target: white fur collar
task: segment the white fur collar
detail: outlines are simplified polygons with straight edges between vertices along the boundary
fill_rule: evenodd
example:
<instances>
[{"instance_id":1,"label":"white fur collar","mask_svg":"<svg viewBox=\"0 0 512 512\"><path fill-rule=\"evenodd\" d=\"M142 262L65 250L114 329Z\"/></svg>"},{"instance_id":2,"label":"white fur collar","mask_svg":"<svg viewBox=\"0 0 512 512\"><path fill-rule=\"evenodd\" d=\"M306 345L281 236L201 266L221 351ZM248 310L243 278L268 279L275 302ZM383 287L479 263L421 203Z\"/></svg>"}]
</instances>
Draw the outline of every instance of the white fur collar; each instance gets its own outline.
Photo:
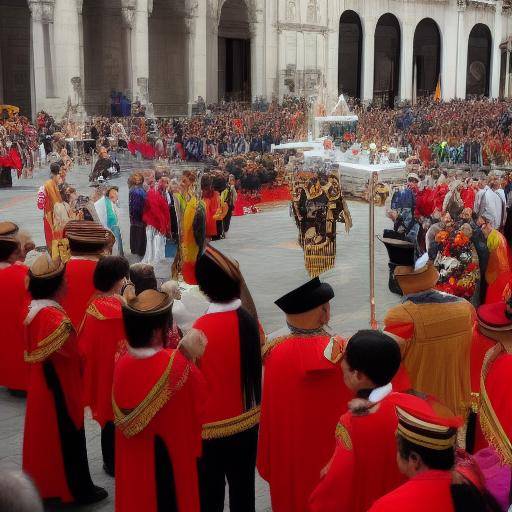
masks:
<instances>
[{"instance_id":1,"label":"white fur collar","mask_svg":"<svg viewBox=\"0 0 512 512\"><path fill-rule=\"evenodd\" d=\"M392 383L389 383L384 386L376 388L370 393L368 400L373 403L377 403L381 401L386 397L392 392Z\"/></svg>"},{"instance_id":2,"label":"white fur collar","mask_svg":"<svg viewBox=\"0 0 512 512\"><path fill-rule=\"evenodd\" d=\"M241 307L241 299L236 299L228 303L223 304L217 303L211 303L207 310L206 314L222 313L226 312L235 311Z\"/></svg>"},{"instance_id":3,"label":"white fur collar","mask_svg":"<svg viewBox=\"0 0 512 512\"><path fill-rule=\"evenodd\" d=\"M29 325L40 311L45 308L49 307L53 307L58 309L64 312L62 306L53 300L47 299L41 299L37 300L32 300L29 306L29 311L25 319L24 324Z\"/></svg>"}]
</instances>

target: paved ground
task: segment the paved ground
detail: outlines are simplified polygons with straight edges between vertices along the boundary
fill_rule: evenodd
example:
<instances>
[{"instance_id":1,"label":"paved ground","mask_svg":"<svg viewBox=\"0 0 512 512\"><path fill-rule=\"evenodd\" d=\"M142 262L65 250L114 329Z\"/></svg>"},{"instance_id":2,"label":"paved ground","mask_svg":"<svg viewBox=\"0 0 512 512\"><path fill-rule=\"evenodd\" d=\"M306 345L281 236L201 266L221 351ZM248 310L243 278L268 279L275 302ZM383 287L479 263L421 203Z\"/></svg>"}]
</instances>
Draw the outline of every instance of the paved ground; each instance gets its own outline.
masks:
<instances>
[{"instance_id":1,"label":"paved ground","mask_svg":"<svg viewBox=\"0 0 512 512\"><path fill-rule=\"evenodd\" d=\"M286 205L254 215L234 218L228 239L217 242L217 247L238 260L254 299L262 322L267 332L281 328L284 316L273 303L278 297L307 280L302 253L296 242L297 232ZM338 255L335 269L326 273L322 278L333 286L336 296L332 304L331 328L344 335L349 335L358 329L367 328L369 324L368 288L369 284L368 259L368 206L362 203L349 202L355 226L349 236L342 232L338 235ZM47 177L48 167L38 171L33 179L16 182L12 190L0 190L0 220L12 220L31 233L37 245L45 245L41 211L36 209L36 197L37 189ZM0 387L0 468L20 468L24 409L24 401L10 396ZM92 421L86 422L90 466L95 483L107 487L111 496L104 503L82 510L107 512L113 510L113 480L103 473L98 428ZM387 257L384 247L377 241L376 251L377 313L379 321L390 306L396 304L396 298L387 290ZM114 181L120 188L123 238L128 242L128 226L126 171ZM89 168L73 169L67 180L77 187L80 193L88 194L87 179ZM267 486L260 479L257 484L257 511L261 512L271 510ZM383 210L378 210L376 217L376 232L380 233L390 223L385 219ZM162 265L157 272L163 278L168 276L169 265ZM124 162L125 169L137 166L137 162Z\"/></svg>"}]
</instances>

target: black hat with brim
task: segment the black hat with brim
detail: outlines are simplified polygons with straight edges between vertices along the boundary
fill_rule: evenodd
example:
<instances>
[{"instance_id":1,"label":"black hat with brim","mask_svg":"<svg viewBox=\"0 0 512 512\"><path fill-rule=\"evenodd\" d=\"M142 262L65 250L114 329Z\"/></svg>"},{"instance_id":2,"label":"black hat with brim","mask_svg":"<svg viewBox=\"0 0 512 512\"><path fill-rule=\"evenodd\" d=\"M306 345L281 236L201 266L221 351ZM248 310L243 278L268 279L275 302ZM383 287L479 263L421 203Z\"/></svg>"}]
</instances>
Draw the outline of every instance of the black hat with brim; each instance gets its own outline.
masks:
<instances>
[{"instance_id":1,"label":"black hat with brim","mask_svg":"<svg viewBox=\"0 0 512 512\"><path fill-rule=\"evenodd\" d=\"M329 302L334 296L334 292L331 286L327 283L322 283L318 277L315 278L278 299L275 303L284 313L289 315L300 314L310 311L320 306Z\"/></svg>"}]
</instances>

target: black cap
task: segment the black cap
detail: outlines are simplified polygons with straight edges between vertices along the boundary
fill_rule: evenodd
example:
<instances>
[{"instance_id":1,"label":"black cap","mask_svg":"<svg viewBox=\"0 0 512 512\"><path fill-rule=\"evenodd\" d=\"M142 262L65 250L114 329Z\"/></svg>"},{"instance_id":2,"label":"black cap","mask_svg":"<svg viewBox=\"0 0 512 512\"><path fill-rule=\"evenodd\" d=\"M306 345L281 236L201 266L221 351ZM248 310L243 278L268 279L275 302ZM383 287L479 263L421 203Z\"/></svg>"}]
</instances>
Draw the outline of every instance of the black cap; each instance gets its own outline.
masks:
<instances>
[{"instance_id":1,"label":"black cap","mask_svg":"<svg viewBox=\"0 0 512 512\"><path fill-rule=\"evenodd\" d=\"M334 296L334 292L331 286L327 283L322 283L318 277L315 278L278 299L275 303L285 314L301 314L312 310L330 301Z\"/></svg>"}]
</instances>

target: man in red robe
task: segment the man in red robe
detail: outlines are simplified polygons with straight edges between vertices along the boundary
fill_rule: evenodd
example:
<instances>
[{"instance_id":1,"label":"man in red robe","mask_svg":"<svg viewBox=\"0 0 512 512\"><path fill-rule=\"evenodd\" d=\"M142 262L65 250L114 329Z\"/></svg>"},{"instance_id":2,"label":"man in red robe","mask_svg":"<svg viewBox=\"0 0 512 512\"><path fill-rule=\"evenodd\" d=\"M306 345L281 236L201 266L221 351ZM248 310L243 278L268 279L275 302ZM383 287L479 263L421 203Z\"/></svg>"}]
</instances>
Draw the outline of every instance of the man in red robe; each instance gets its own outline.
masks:
<instances>
[{"instance_id":1,"label":"man in red robe","mask_svg":"<svg viewBox=\"0 0 512 512\"><path fill-rule=\"evenodd\" d=\"M93 280L93 276L96 265L101 256L110 253L115 241L114 235L108 230L99 224L91 221L71 221L65 226L64 235L69 242L69 249L71 257L66 266L66 286L62 296L61 303L68 315L76 332L79 332L86 310L96 293Z\"/></svg>"},{"instance_id":2,"label":"man in red robe","mask_svg":"<svg viewBox=\"0 0 512 512\"><path fill-rule=\"evenodd\" d=\"M430 410L428 403L417 396L393 392L392 380L400 367L401 355L398 343L389 336L379 331L365 330L357 332L339 352L345 385L358 397L349 403L349 410L341 416L335 429L336 446L331 459L324 472L324 476L311 495L308 510L312 512L334 512L345 510L352 512L365 512L373 501L403 482L403 478L396 467L396 456L395 433L397 425L395 407L397 403L415 404L419 408Z\"/></svg>"},{"instance_id":3,"label":"man in red robe","mask_svg":"<svg viewBox=\"0 0 512 512\"><path fill-rule=\"evenodd\" d=\"M323 355L331 339L324 327L329 323L330 313L329 301L335 296L330 285L315 278L276 301L276 305L286 314L287 327L271 335L263 350L264 362L264 379L257 464L260 475L269 483L273 510L277 512L305 512L308 498L320 478L320 472L329 461L335 446L333 434L340 414L345 410L352 394L344 384L340 365L330 361Z\"/></svg>"},{"instance_id":4,"label":"man in red robe","mask_svg":"<svg viewBox=\"0 0 512 512\"><path fill-rule=\"evenodd\" d=\"M488 351L484 359L481 373L480 386L479 409L478 414L480 427L476 435L476 451L490 445L494 447L503 462L508 465L512 465L512 410L510 398L510 391L512 383L512 301L481 305L477 310L478 318L478 328L481 334L490 342L494 342L494 346Z\"/></svg>"},{"instance_id":5,"label":"man in red robe","mask_svg":"<svg viewBox=\"0 0 512 512\"><path fill-rule=\"evenodd\" d=\"M203 374L209 391L205 403L203 430L203 453L199 462L201 497L201 511L206 512L220 512L224 511L225 480L229 485L230 510L234 512L255 512L255 471L261 396L261 351L260 336L257 319L242 306L242 278L238 266L221 253L209 246L196 262L196 278L201 290L211 302L205 315L195 321L194 328L204 333L207 340L206 350L197 364Z\"/></svg>"},{"instance_id":6,"label":"man in red robe","mask_svg":"<svg viewBox=\"0 0 512 512\"><path fill-rule=\"evenodd\" d=\"M88 306L78 337L78 345L84 361L83 381L84 387L84 406L90 407L93 417L101 427L101 444L103 459L103 468L107 474L114 477L114 457L115 435L114 418L111 399L114 368L115 362L126 350L125 334L121 309L123 302L121 294L129 276L129 263L124 257L116 256L106 256L99 261L95 269L93 277L94 285L98 295Z\"/></svg>"},{"instance_id":7,"label":"man in red robe","mask_svg":"<svg viewBox=\"0 0 512 512\"><path fill-rule=\"evenodd\" d=\"M28 290L32 298L25 322L27 333L25 360L31 366L30 370L23 445L23 469L34 481L43 499L47 501L57 501L63 504L88 504L97 502L107 497L107 491L93 485L89 471L84 427L81 380L81 363L74 329L68 317L57 300L64 283L65 265L59 260L50 260L43 254L34 263L29 272Z\"/></svg>"},{"instance_id":8,"label":"man in red robe","mask_svg":"<svg viewBox=\"0 0 512 512\"><path fill-rule=\"evenodd\" d=\"M25 281L28 270L26 266L17 262L20 251L20 244L17 238L18 226L11 222L0 222L0 290L5 291L0 296L0 323L2 327L2 334L0 344L0 386L5 386L13 393L27 391L28 367L24 360L24 338L23 321L27 314L29 300Z\"/></svg>"},{"instance_id":9,"label":"man in red robe","mask_svg":"<svg viewBox=\"0 0 512 512\"><path fill-rule=\"evenodd\" d=\"M454 448L457 438L457 429L463 423L458 417L442 417L436 414L427 414L413 410L397 407L398 420L397 439L397 461L400 471L409 478L409 481L381 498L371 507L370 512L400 512L404 511L425 512L437 511L448 512L466 512L470 510L487 511L498 510L495 503L490 507L490 500L478 471L476 471L467 463L455 465L456 461Z\"/></svg>"},{"instance_id":10,"label":"man in red robe","mask_svg":"<svg viewBox=\"0 0 512 512\"><path fill-rule=\"evenodd\" d=\"M172 301L167 294L153 290L145 290L123 306L123 316L129 351L120 358L115 368L112 397L116 421L116 499L115 508L117 512L200 511L197 460L201 453L201 405L204 400L200 374L196 367L184 357L180 351L166 348L169 327L172 323Z\"/></svg>"}]
</instances>

